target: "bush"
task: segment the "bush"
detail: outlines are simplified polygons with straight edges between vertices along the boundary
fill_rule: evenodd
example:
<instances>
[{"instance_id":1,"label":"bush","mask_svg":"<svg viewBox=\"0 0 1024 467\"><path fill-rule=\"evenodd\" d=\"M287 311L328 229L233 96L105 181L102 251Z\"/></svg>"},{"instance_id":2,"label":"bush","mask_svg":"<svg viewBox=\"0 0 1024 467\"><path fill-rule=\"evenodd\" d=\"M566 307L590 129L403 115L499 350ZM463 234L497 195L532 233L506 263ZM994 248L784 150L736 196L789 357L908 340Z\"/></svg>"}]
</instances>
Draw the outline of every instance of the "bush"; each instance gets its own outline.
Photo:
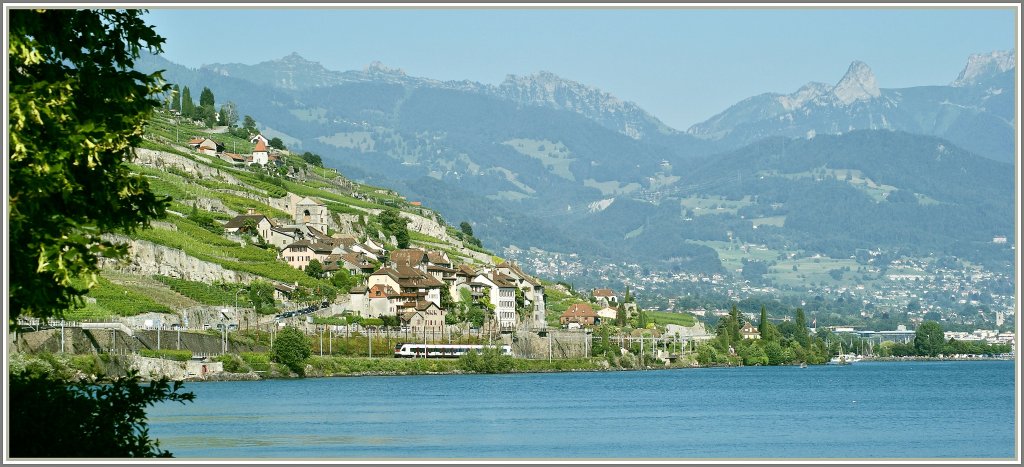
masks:
<instances>
[{"instance_id":1,"label":"bush","mask_svg":"<svg viewBox=\"0 0 1024 467\"><path fill-rule=\"evenodd\" d=\"M785 351L777 341L773 341L766 344L764 352L766 355L769 365L779 365L785 363L787 355Z\"/></svg>"},{"instance_id":2,"label":"bush","mask_svg":"<svg viewBox=\"0 0 1024 467\"><path fill-rule=\"evenodd\" d=\"M697 360L700 365L706 366L718 363L719 359L718 351L710 343L701 343L697 349Z\"/></svg>"},{"instance_id":3,"label":"bush","mask_svg":"<svg viewBox=\"0 0 1024 467\"><path fill-rule=\"evenodd\" d=\"M176 361L187 361L191 359L193 354L191 350L179 350L163 349L159 350L147 349L142 349L139 351L141 356L151 358L158 358Z\"/></svg>"},{"instance_id":4,"label":"bush","mask_svg":"<svg viewBox=\"0 0 1024 467\"><path fill-rule=\"evenodd\" d=\"M280 331L271 350L272 361L283 364L290 370L300 376L305 376L304 368L305 360L311 356L312 352L310 344L305 335L298 329L291 327L287 327Z\"/></svg>"},{"instance_id":5,"label":"bush","mask_svg":"<svg viewBox=\"0 0 1024 467\"><path fill-rule=\"evenodd\" d=\"M472 352L471 351L459 358L459 367L465 371L481 373L503 373L510 372L516 369L517 363L516 358L506 355L502 355L498 348L485 348L482 353Z\"/></svg>"},{"instance_id":6,"label":"bush","mask_svg":"<svg viewBox=\"0 0 1024 467\"><path fill-rule=\"evenodd\" d=\"M271 356L269 353L257 352L244 352L240 354L240 358L254 371L269 371L271 366Z\"/></svg>"},{"instance_id":7,"label":"bush","mask_svg":"<svg viewBox=\"0 0 1024 467\"><path fill-rule=\"evenodd\" d=\"M751 345L744 349L741 353L743 364L748 366L761 365L767 365L769 362L768 358L763 348L759 345L755 344L756 345Z\"/></svg>"},{"instance_id":8,"label":"bush","mask_svg":"<svg viewBox=\"0 0 1024 467\"><path fill-rule=\"evenodd\" d=\"M230 373L247 373L253 370L251 369L242 358L234 354L224 354L215 358L215 361L222 362L224 371Z\"/></svg>"}]
</instances>

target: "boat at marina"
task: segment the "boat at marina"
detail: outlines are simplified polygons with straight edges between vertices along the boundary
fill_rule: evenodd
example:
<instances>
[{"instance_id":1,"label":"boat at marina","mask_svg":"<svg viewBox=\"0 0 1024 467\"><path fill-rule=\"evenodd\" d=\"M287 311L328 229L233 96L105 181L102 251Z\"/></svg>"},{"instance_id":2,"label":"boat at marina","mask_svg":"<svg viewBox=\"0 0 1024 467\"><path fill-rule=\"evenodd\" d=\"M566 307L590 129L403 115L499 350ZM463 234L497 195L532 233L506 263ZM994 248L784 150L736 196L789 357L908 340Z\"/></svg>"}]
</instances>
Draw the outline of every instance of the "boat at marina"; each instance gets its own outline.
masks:
<instances>
[{"instance_id":1,"label":"boat at marina","mask_svg":"<svg viewBox=\"0 0 1024 467\"><path fill-rule=\"evenodd\" d=\"M837 365L843 365L852 364L861 361L862 357L859 355L851 353L843 353L841 344L839 348L839 353L835 356L831 358L828 364Z\"/></svg>"},{"instance_id":2,"label":"boat at marina","mask_svg":"<svg viewBox=\"0 0 1024 467\"><path fill-rule=\"evenodd\" d=\"M843 365L852 364L861 361L862 357L858 355L850 353L845 354L841 353L831 359L828 363L834 365Z\"/></svg>"}]
</instances>

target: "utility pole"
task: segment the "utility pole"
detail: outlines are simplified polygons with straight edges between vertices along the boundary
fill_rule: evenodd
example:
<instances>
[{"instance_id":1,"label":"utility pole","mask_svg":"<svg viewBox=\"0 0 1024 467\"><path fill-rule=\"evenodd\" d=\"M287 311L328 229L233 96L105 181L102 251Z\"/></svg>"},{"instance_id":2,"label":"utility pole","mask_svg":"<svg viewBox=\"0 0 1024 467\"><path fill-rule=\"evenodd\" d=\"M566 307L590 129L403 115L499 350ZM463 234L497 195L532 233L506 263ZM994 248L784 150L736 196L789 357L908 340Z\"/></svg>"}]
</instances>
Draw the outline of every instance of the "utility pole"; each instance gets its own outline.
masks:
<instances>
[{"instance_id":1,"label":"utility pole","mask_svg":"<svg viewBox=\"0 0 1024 467\"><path fill-rule=\"evenodd\" d=\"M548 336L549 352L549 364L552 360L552 334L553 333L549 332L547 338Z\"/></svg>"}]
</instances>

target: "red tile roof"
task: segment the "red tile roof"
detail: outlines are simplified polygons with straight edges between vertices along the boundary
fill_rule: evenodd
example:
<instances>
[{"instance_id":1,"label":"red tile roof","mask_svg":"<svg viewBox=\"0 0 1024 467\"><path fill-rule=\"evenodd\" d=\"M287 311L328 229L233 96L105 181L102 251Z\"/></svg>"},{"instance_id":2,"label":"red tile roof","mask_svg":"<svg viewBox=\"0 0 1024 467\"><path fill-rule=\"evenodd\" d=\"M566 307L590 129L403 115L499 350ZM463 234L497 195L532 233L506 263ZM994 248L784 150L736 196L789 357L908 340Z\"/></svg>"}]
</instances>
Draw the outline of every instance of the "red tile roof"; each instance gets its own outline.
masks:
<instances>
[{"instance_id":1,"label":"red tile roof","mask_svg":"<svg viewBox=\"0 0 1024 467\"><path fill-rule=\"evenodd\" d=\"M416 266L428 260L428 255L424 250L411 248L413 249L399 249L395 250L389 255L389 259L397 265Z\"/></svg>"},{"instance_id":2,"label":"red tile roof","mask_svg":"<svg viewBox=\"0 0 1024 467\"><path fill-rule=\"evenodd\" d=\"M577 303L570 306L561 316L566 318L581 317L588 317L597 318L599 317L589 305L585 303Z\"/></svg>"},{"instance_id":3,"label":"red tile roof","mask_svg":"<svg viewBox=\"0 0 1024 467\"><path fill-rule=\"evenodd\" d=\"M389 296L394 293L392 289L382 284L377 284L369 289L369 297L374 298L385 298Z\"/></svg>"}]
</instances>

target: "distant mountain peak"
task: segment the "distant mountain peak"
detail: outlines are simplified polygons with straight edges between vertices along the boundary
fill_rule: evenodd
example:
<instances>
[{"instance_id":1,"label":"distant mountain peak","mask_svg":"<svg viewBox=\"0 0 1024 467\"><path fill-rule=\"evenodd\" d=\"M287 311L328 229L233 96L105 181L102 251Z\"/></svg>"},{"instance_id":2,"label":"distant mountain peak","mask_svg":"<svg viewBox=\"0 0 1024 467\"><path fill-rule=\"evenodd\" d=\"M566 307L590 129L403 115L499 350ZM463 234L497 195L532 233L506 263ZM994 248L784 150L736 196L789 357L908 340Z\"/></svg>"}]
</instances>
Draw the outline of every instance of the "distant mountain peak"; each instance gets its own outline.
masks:
<instances>
[{"instance_id":1,"label":"distant mountain peak","mask_svg":"<svg viewBox=\"0 0 1024 467\"><path fill-rule=\"evenodd\" d=\"M496 87L495 92L504 98L528 105L536 105L579 113L607 127L636 139L640 139L653 132L668 133L675 131L647 113L634 103L623 100L601 89L561 77L549 71L540 71L532 74L523 76L512 74L507 75L505 80Z\"/></svg>"},{"instance_id":2,"label":"distant mountain peak","mask_svg":"<svg viewBox=\"0 0 1024 467\"><path fill-rule=\"evenodd\" d=\"M379 61L373 61L364 68L364 71L369 74L381 74L390 75L407 76L406 72L400 68L393 68L386 65Z\"/></svg>"},{"instance_id":3,"label":"distant mountain peak","mask_svg":"<svg viewBox=\"0 0 1024 467\"><path fill-rule=\"evenodd\" d=\"M780 103L786 111L791 111L800 108L805 104L827 94L832 90L832 86L823 83L815 82L809 82L803 86L793 94L780 96L778 98Z\"/></svg>"},{"instance_id":4,"label":"distant mountain peak","mask_svg":"<svg viewBox=\"0 0 1024 467\"><path fill-rule=\"evenodd\" d=\"M989 53L985 53L973 54L969 56L967 63L956 79L951 84L951 86L961 87L977 83L980 80L991 75L1008 71L1014 69L1016 65L1016 56L1015 51L994 51Z\"/></svg>"},{"instance_id":5,"label":"distant mountain peak","mask_svg":"<svg viewBox=\"0 0 1024 467\"><path fill-rule=\"evenodd\" d=\"M286 56L281 59L281 61L288 62L311 62L306 59L296 52L293 52Z\"/></svg>"},{"instance_id":6,"label":"distant mountain peak","mask_svg":"<svg viewBox=\"0 0 1024 467\"><path fill-rule=\"evenodd\" d=\"M503 87L513 87L530 86L536 91L540 91L546 94L545 99L554 100L554 95L559 88L571 90L578 95L583 95L588 94L609 101L619 103L619 99L612 95L597 88L590 86L571 80L563 78L554 73L549 71L542 70L530 75L521 76L513 74L507 75L505 80L499 85Z\"/></svg>"},{"instance_id":7,"label":"distant mountain peak","mask_svg":"<svg viewBox=\"0 0 1024 467\"><path fill-rule=\"evenodd\" d=\"M832 94L841 102L845 105L861 100L868 100L880 97L881 93L874 74L868 65L858 60L852 62L843 78L838 82L832 90Z\"/></svg>"}]
</instances>

